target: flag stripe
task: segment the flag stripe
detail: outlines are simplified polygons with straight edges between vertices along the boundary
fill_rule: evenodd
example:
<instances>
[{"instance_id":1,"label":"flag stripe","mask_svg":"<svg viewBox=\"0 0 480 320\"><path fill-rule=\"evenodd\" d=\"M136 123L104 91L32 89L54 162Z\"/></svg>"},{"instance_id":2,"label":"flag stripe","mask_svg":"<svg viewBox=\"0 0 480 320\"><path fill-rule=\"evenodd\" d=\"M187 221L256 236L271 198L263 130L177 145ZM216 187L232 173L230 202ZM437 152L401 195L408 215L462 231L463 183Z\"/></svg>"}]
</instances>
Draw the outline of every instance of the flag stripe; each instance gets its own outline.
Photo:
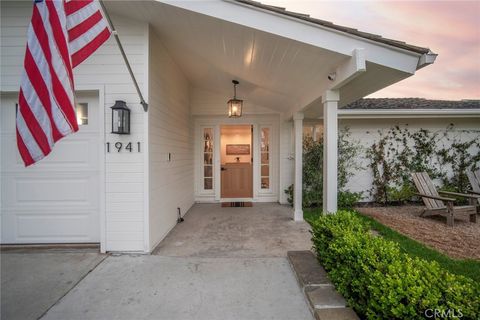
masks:
<instances>
[{"instance_id":1,"label":"flag stripe","mask_svg":"<svg viewBox=\"0 0 480 320\"><path fill-rule=\"evenodd\" d=\"M76 52L84 47L90 42L94 39L95 39L97 35L104 31L106 28L108 32L108 30L107 26L104 20L103 20L99 23L98 23L93 27L86 33L84 33L82 37L78 38L77 39L70 42L70 52L73 56Z\"/></svg>"},{"instance_id":2,"label":"flag stripe","mask_svg":"<svg viewBox=\"0 0 480 320\"><path fill-rule=\"evenodd\" d=\"M92 15L97 12L100 12L99 8L96 2L92 2L90 3L74 13L67 16L67 30L69 30L73 28L77 25L81 23Z\"/></svg>"},{"instance_id":3,"label":"flag stripe","mask_svg":"<svg viewBox=\"0 0 480 320\"><path fill-rule=\"evenodd\" d=\"M102 15L98 10L97 12L81 22L81 23L70 29L69 29L68 33L69 37L69 41L72 41L76 39L81 36L88 31L99 22L103 19Z\"/></svg>"},{"instance_id":4,"label":"flag stripe","mask_svg":"<svg viewBox=\"0 0 480 320\"><path fill-rule=\"evenodd\" d=\"M42 23L41 11L44 14L42 18L46 19L48 14L47 10L36 10L32 19L32 24L35 30L35 34L40 34L43 36L38 38L40 46L42 47L46 61L47 61L51 78L51 87L54 100L65 117L70 128L67 132L61 132L65 135L70 133L77 128L76 119L73 106L73 91L70 85L67 74L60 60L62 59L56 49L56 45L53 39L50 25Z\"/></svg>"},{"instance_id":5,"label":"flag stripe","mask_svg":"<svg viewBox=\"0 0 480 320\"><path fill-rule=\"evenodd\" d=\"M20 111L17 114L17 130L29 152L30 157L35 161L41 159L45 156L44 154L33 137Z\"/></svg>"},{"instance_id":6,"label":"flag stripe","mask_svg":"<svg viewBox=\"0 0 480 320\"><path fill-rule=\"evenodd\" d=\"M108 28L105 28L101 33L97 35L94 39L87 44L81 49L76 52L72 55L72 62L73 68L81 63L86 59L102 45L110 36L110 32Z\"/></svg>"},{"instance_id":7,"label":"flag stripe","mask_svg":"<svg viewBox=\"0 0 480 320\"><path fill-rule=\"evenodd\" d=\"M61 56L63 62L64 68L67 72L70 82L70 89L73 88L73 75L67 43L67 40L62 30L63 30L58 13L55 6L61 5L63 2L55 1L46 1L46 8L48 9L48 13L50 24L50 28L47 28L55 40L56 47Z\"/></svg>"},{"instance_id":8,"label":"flag stripe","mask_svg":"<svg viewBox=\"0 0 480 320\"><path fill-rule=\"evenodd\" d=\"M33 137L37 143L38 147L42 150L43 154L47 154L51 151L50 145L44 131L32 112L23 94L23 92L21 89L19 97L19 112L22 116L26 124Z\"/></svg>"},{"instance_id":9,"label":"flag stripe","mask_svg":"<svg viewBox=\"0 0 480 320\"><path fill-rule=\"evenodd\" d=\"M63 137L63 135L57 127L57 121L53 120L52 110L52 106L48 89L44 81L38 68L39 64L35 63L35 61L28 46L25 57L25 68L26 72L24 81L22 83L22 88L24 92L28 92L27 97L34 94L40 99L41 105L48 115L50 121L53 126L53 140L56 141ZM34 87L29 79L37 79ZM36 105L36 103L31 103L31 99L26 99L29 101L29 105ZM41 109L40 107L35 109Z\"/></svg>"},{"instance_id":10,"label":"flag stripe","mask_svg":"<svg viewBox=\"0 0 480 320\"><path fill-rule=\"evenodd\" d=\"M74 1L69 1L65 2L65 12L67 16L73 14L84 7L90 4L94 0L72 0Z\"/></svg>"},{"instance_id":11,"label":"flag stripe","mask_svg":"<svg viewBox=\"0 0 480 320\"><path fill-rule=\"evenodd\" d=\"M29 106L36 105L42 106L44 108L31 108L31 111L43 129L48 140L49 145L53 145L55 141L61 138L62 136L54 126L52 129L52 118L47 109L42 102L37 94L35 90L32 86L27 76L22 83L22 91L26 102Z\"/></svg>"},{"instance_id":12,"label":"flag stripe","mask_svg":"<svg viewBox=\"0 0 480 320\"><path fill-rule=\"evenodd\" d=\"M60 134L65 135L71 132L70 126L67 122L62 112L60 111L56 101L51 93L52 82L49 67L35 33L28 41L28 52L26 52L26 60L30 53L34 62L26 61L25 72L28 76L30 83L30 79L35 79L35 84L31 86L34 87L40 97L44 107L51 111L53 120L53 126L58 130Z\"/></svg>"},{"instance_id":13,"label":"flag stripe","mask_svg":"<svg viewBox=\"0 0 480 320\"><path fill-rule=\"evenodd\" d=\"M18 128L16 131L17 143L17 144L19 151L19 152L26 166L28 166L34 163L35 161L30 154L30 153L23 140L19 133Z\"/></svg>"},{"instance_id":14,"label":"flag stripe","mask_svg":"<svg viewBox=\"0 0 480 320\"><path fill-rule=\"evenodd\" d=\"M26 166L32 165L50 153L55 143L63 137L78 130L78 126L75 111L74 83L72 68L87 58L102 44L107 41L111 33L96 1L92 0L43 0L34 2L31 22L28 31L23 73L21 81L19 97L19 108L17 114L17 128L16 133L18 150Z\"/></svg>"}]
</instances>

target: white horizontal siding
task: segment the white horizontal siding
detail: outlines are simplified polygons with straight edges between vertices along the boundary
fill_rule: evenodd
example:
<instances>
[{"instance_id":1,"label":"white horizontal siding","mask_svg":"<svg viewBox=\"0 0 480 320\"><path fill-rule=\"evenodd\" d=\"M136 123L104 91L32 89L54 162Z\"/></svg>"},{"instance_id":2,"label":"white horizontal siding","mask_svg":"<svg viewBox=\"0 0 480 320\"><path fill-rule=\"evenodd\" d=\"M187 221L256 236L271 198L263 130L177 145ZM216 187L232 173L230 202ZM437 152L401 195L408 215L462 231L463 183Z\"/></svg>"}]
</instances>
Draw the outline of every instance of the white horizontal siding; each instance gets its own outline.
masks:
<instances>
[{"instance_id":1,"label":"white horizontal siding","mask_svg":"<svg viewBox=\"0 0 480 320\"><path fill-rule=\"evenodd\" d=\"M150 251L156 246L176 224L177 216L177 208L180 208L183 215L193 204L193 192L194 188L193 177L193 131L190 110L189 83L183 73L169 54L154 30L151 29L149 35L149 120L148 134L149 138L149 229ZM169 152L171 156L171 161L167 161Z\"/></svg>"},{"instance_id":2,"label":"white horizontal siding","mask_svg":"<svg viewBox=\"0 0 480 320\"><path fill-rule=\"evenodd\" d=\"M142 178L146 173L144 163L146 157L144 111L139 103L139 99L115 41L113 37L92 56L86 60L73 71L76 88L102 88L104 93L104 101L105 123L102 129L105 133L105 142L111 142L111 152L105 155L105 212L106 236L105 247L107 251L146 251L147 246L144 240L144 197L146 192ZM32 10L32 1L1 1L1 30L0 34L1 50L0 69L1 91L18 91L25 49L27 27L29 23ZM148 24L121 17L111 16L117 29L126 53L142 90L146 92L146 64L148 45ZM125 100L132 111L131 126L132 135L120 136L111 134L111 107L116 100ZM136 147L137 141L142 143L141 153L117 153L112 144L119 141L125 143L131 142Z\"/></svg>"}]
</instances>

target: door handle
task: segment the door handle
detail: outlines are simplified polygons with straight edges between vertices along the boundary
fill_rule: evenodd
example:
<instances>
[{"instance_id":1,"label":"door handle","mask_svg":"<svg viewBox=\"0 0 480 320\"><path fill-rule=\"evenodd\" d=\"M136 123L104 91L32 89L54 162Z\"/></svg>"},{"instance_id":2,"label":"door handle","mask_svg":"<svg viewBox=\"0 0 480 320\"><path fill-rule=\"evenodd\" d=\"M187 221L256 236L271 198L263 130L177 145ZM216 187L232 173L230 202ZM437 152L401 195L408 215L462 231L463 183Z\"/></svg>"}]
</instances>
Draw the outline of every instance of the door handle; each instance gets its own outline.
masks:
<instances>
[{"instance_id":1,"label":"door handle","mask_svg":"<svg viewBox=\"0 0 480 320\"><path fill-rule=\"evenodd\" d=\"M221 167L221 171L226 171L227 169L223 167Z\"/></svg>"}]
</instances>

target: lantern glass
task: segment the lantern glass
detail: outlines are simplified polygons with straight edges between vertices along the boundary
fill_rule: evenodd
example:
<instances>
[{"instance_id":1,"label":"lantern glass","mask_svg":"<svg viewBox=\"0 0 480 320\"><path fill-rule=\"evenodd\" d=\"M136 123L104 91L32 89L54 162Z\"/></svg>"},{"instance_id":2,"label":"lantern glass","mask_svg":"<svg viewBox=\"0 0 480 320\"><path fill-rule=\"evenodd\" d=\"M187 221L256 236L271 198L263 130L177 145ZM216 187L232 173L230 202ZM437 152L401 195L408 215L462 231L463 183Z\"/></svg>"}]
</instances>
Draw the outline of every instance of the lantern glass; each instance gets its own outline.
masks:
<instances>
[{"instance_id":1,"label":"lantern glass","mask_svg":"<svg viewBox=\"0 0 480 320\"><path fill-rule=\"evenodd\" d=\"M112 111L112 133L119 134L130 134L130 109L126 105L125 101L116 101L114 106L111 107Z\"/></svg>"},{"instance_id":2,"label":"lantern glass","mask_svg":"<svg viewBox=\"0 0 480 320\"><path fill-rule=\"evenodd\" d=\"M242 113L243 100L236 99L232 99L227 102L228 107L228 116L231 117L241 117Z\"/></svg>"}]
</instances>

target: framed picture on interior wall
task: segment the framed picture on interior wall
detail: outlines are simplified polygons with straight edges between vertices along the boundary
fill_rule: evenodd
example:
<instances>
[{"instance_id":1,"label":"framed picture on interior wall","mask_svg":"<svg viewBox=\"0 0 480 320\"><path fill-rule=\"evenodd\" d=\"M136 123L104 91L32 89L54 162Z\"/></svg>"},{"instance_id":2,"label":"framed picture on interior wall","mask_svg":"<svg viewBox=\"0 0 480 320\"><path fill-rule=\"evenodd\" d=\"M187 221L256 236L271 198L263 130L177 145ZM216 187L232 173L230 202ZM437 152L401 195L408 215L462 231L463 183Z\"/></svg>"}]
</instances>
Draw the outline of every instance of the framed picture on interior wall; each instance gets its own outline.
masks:
<instances>
[{"instance_id":1,"label":"framed picture on interior wall","mask_svg":"<svg viewBox=\"0 0 480 320\"><path fill-rule=\"evenodd\" d=\"M249 155L250 153L250 145L248 144L227 144L226 147L226 154L229 155Z\"/></svg>"}]
</instances>

